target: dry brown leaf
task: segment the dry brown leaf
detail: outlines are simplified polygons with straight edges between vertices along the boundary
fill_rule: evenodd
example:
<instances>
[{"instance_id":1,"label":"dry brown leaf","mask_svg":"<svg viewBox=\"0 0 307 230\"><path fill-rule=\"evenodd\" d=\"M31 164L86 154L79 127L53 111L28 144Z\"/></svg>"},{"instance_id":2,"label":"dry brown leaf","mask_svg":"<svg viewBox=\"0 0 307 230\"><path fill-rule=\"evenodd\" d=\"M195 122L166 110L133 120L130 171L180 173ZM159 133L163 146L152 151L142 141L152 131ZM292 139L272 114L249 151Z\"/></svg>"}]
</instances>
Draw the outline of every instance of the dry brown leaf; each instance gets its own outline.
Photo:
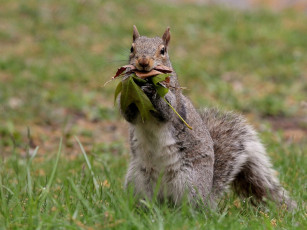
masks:
<instances>
[{"instance_id":1,"label":"dry brown leaf","mask_svg":"<svg viewBox=\"0 0 307 230\"><path fill-rule=\"evenodd\" d=\"M128 68L128 71L124 74L130 74L134 73L139 77L143 79L154 76L160 74L166 73L170 73L173 71L172 69L168 67L163 65L159 65L154 68L150 71L149 72L145 72L137 70L135 66L128 64L130 65L126 65L119 68L118 69L115 75L115 76L112 77L112 80L124 73Z\"/></svg>"},{"instance_id":2,"label":"dry brown leaf","mask_svg":"<svg viewBox=\"0 0 307 230\"><path fill-rule=\"evenodd\" d=\"M130 68L129 72L132 70L136 69L134 66L129 64L130 65L126 65L119 68L118 69L114 77L111 78L114 79L120 75L126 70L128 69L126 68Z\"/></svg>"},{"instance_id":3,"label":"dry brown leaf","mask_svg":"<svg viewBox=\"0 0 307 230\"><path fill-rule=\"evenodd\" d=\"M166 66L162 65L159 65L154 68L154 69L164 73L170 73L174 71L170 68Z\"/></svg>"},{"instance_id":4,"label":"dry brown leaf","mask_svg":"<svg viewBox=\"0 0 307 230\"><path fill-rule=\"evenodd\" d=\"M163 72L158 71L154 69L149 72L142 72L135 70L134 72L136 75L137 76L143 79L153 76L160 74L163 74Z\"/></svg>"}]
</instances>

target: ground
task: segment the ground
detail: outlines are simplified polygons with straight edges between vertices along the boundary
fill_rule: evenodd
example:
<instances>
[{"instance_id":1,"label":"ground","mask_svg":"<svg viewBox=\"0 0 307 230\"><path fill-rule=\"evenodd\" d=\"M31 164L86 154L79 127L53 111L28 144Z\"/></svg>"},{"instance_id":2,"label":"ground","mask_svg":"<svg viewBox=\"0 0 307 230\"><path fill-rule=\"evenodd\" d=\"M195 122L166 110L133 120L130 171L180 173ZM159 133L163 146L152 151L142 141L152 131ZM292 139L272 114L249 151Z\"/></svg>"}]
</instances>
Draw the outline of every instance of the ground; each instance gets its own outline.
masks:
<instances>
[{"instance_id":1,"label":"ground","mask_svg":"<svg viewBox=\"0 0 307 230\"><path fill-rule=\"evenodd\" d=\"M131 1L32 1L22 2L5 0L0 5L0 147L0 228L16 229L22 227L31 229L38 226L44 229L58 227L75 229L106 228L132 229L145 228L185 229L218 228L236 229L241 228L303 228L306 224L306 197L307 101L307 17L303 10L286 9L281 11L250 8L246 10L199 4L194 1L169 1L162 3ZM170 57L182 85L188 88L183 92L192 100L196 107L214 106L244 114L252 125L256 127L282 183L299 204L299 208L294 214L273 205L255 207L231 193L223 199L217 211L208 213L194 210L186 204L179 208L160 206L154 202L146 202L147 210L139 209L131 195L123 190L122 185L129 157L128 126L120 117L112 102L116 81L102 87L114 74L118 67L126 64L132 38L132 27L135 23L142 35L153 36L162 35L167 26L171 27ZM57 153L62 138L62 144L59 159ZM82 153L79 143L85 148L86 155Z\"/></svg>"}]
</instances>

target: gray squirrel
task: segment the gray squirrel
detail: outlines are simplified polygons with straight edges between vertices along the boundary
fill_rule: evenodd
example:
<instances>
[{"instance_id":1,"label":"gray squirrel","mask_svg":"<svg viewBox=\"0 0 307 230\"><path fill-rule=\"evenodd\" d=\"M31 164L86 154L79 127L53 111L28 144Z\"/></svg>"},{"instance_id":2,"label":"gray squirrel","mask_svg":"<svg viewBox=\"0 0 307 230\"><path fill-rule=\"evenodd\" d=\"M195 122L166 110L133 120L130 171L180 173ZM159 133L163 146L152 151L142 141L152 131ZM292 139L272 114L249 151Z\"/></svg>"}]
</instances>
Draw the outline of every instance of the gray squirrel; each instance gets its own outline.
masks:
<instances>
[{"instance_id":1,"label":"gray squirrel","mask_svg":"<svg viewBox=\"0 0 307 230\"><path fill-rule=\"evenodd\" d=\"M190 203L198 207L199 203L215 208L219 198L231 187L238 194L244 197L251 197L254 204L268 199L272 200L279 205L286 204L289 209L296 208L296 203L288 195L287 191L283 189L275 175L265 149L254 130L242 116L229 112L223 112L216 109L210 109L196 110L188 98L183 95L175 72L172 72L170 78L171 87L165 98L176 110L181 116L193 129L191 130L183 123L166 102L159 97L151 84L141 85L142 89L151 101L156 111L151 113L152 119L143 122L135 104L131 104L125 111L121 111L122 115L130 124L130 136L131 156L125 181L125 187L132 186L135 197L151 199L156 193L158 201L169 201L175 204L180 204L185 194ZM129 64L135 66L137 70L146 72L151 70L158 65L163 65L172 68L168 53L170 38L170 31L168 27L162 37L149 38L140 34L134 25L133 30L133 41L129 58Z\"/></svg>"}]
</instances>

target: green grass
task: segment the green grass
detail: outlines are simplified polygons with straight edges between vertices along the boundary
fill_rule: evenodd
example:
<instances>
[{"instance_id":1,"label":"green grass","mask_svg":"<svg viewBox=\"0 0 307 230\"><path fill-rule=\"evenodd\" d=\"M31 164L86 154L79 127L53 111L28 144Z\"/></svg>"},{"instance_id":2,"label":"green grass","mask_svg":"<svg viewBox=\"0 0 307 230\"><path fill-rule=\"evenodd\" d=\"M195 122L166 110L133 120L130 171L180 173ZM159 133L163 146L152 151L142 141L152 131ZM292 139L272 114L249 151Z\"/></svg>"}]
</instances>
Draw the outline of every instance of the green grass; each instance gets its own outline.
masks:
<instances>
[{"instance_id":1,"label":"green grass","mask_svg":"<svg viewBox=\"0 0 307 230\"><path fill-rule=\"evenodd\" d=\"M269 150L279 154L272 154L277 169L282 173L280 177L283 182L290 181L285 186L299 203L299 209L292 213L282 208L278 208L273 205L254 207L246 200L239 199L233 194L227 195L220 203L218 211L209 211L195 210L186 203L179 207L172 207L148 201L143 203L146 208L141 208L130 192L124 191L122 185L127 157L123 150L124 146L118 146L122 152L115 157L109 158L110 152L94 152L90 155L81 155L82 149L80 147L80 155L72 160L67 157L60 144L59 151L50 156L44 155L39 157L32 153L23 159L16 154L2 161L0 175L0 228L17 229L23 228L32 229L36 228L45 229L53 228L76 229L108 228L123 229L255 229L271 229L275 227L283 229L302 229L306 227L305 214L301 203L307 197L304 193L305 168L300 167L305 160L301 149L297 146L290 144L282 146L276 141L271 141L269 145ZM289 151L294 151L296 155L290 154ZM272 134L264 133L264 136ZM297 168L291 168L294 164Z\"/></svg>"},{"instance_id":2,"label":"green grass","mask_svg":"<svg viewBox=\"0 0 307 230\"><path fill-rule=\"evenodd\" d=\"M307 97L307 19L306 15L291 11L276 13L264 10L243 12L219 7L198 6L191 4L156 3L149 1L71 1L13 1L3 0L0 9L0 218L0 229L217 229L306 229L306 187L307 111L303 104ZM197 107L216 106L244 113L257 128L271 158L282 184L299 204L299 209L292 213L272 205L255 207L231 193L225 196L216 211L195 210L186 203L179 207L171 207L153 202L145 202L141 209L129 192L124 191L122 187L129 157L127 124L120 119L113 105L113 95L117 83L112 83L102 88L103 83L110 79L118 67L126 63L131 43L133 23L137 25L140 33L149 36L161 35L167 26L171 26L171 37L170 55L182 86L189 87L185 92Z\"/></svg>"}]
</instances>

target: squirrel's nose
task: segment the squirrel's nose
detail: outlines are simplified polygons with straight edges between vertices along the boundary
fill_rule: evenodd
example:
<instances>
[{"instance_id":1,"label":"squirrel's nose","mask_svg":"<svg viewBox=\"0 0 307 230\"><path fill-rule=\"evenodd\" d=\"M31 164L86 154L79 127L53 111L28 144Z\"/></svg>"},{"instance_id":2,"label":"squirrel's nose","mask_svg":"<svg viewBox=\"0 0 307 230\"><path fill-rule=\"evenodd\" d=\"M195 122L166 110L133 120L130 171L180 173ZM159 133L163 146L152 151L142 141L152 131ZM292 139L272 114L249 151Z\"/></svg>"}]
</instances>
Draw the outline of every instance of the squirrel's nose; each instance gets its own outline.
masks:
<instances>
[{"instance_id":1,"label":"squirrel's nose","mask_svg":"<svg viewBox=\"0 0 307 230\"><path fill-rule=\"evenodd\" d=\"M148 58L144 58L144 57L140 59L139 58L138 62L141 67L145 68L149 66L149 59Z\"/></svg>"}]
</instances>

